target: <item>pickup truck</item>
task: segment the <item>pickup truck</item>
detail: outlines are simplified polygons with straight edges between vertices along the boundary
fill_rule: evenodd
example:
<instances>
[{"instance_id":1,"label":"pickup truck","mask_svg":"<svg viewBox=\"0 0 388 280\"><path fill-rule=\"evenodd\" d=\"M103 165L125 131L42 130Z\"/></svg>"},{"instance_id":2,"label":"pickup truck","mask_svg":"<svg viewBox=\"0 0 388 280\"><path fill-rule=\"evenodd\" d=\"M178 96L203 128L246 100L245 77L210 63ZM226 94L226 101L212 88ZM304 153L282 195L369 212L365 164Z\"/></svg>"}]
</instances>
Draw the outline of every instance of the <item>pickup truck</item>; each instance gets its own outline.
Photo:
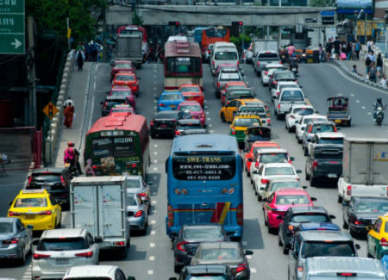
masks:
<instances>
[{"instance_id":1,"label":"pickup truck","mask_svg":"<svg viewBox=\"0 0 388 280\"><path fill-rule=\"evenodd\" d=\"M344 142L343 159L343 174L338 181L338 202L349 201L352 196L373 196L388 197L388 152L388 140L383 138L354 138L345 138Z\"/></svg>"},{"instance_id":2,"label":"pickup truck","mask_svg":"<svg viewBox=\"0 0 388 280\"><path fill-rule=\"evenodd\" d=\"M267 64L274 63L281 63L280 58L277 52L275 51L261 51L254 57L254 61L253 65L257 75L261 75L261 72Z\"/></svg>"},{"instance_id":3,"label":"pickup truck","mask_svg":"<svg viewBox=\"0 0 388 280\"><path fill-rule=\"evenodd\" d=\"M275 108L274 112L278 120L284 118L284 117L290 110L293 105L298 104L307 104L303 93L301 89L295 88L283 88L280 93L279 98L275 99L274 103L275 107Z\"/></svg>"}]
</instances>

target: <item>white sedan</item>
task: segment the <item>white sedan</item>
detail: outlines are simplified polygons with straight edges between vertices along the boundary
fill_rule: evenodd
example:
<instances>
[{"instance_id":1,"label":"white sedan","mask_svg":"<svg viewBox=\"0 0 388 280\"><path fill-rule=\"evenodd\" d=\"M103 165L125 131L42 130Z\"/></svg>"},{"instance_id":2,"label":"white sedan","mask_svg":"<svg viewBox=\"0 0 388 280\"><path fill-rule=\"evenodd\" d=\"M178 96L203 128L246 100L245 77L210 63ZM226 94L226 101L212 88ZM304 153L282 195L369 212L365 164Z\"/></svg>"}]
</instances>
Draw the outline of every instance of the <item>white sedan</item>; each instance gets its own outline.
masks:
<instances>
[{"instance_id":1,"label":"white sedan","mask_svg":"<svg viewBox=\"0 0 388 280\"><path fill-rule=\"evenodd\" d=\"M311 115L315 113L315 109L310 105L306 105L296 104L291 107L291 108L290 112L286 114L285 119L285 126L289 133L290 132L294 132L295 130L295 122L300 120L303 116L307 115Z\"/></svg>"},{"instance_id":2,"label":"white sedan","mask_svg":"<svg viewBox=\"0 0 388 280\"><path fill-rule=\"evenodd\" d=\"M256 171L257 175L253 181L254 185L255 191L258 197L258 200L261 201L263 196L265 192L265 188L271 179L280 178L287 178L291 179L300 180L298 174L302 172L301 170L296 170L292 164L288 163L269 163L260 165L259 170Z\"/></svg>"},{"instance_id":3,"label":"white sedan","mask_svg":"<svg viewBox=\"0 0 388 280\"><path fill-rule=\"evenodd\" d=\"M263 86L264 86L268 85L270 77L276 69L277 70L287 70L287 66L286 68L283 64L275 63L270 63L265 66L261 74L261 82Z\"/></svg>"},{"instance_id":4,"label":"white sedan","mask_svg":"<svg viewBox=\"0 0 388 280\"><path fill-rule=\"evenodd\" d=\"M295 122L295 135L298 142L298 143L302 143L302 139L305 127L311 121L316 120L320 120L327 121L327 117L323 115L317 114L314 114L310 115L302 116L302 118L298 121Z\"/></svg>"}]
</instances>

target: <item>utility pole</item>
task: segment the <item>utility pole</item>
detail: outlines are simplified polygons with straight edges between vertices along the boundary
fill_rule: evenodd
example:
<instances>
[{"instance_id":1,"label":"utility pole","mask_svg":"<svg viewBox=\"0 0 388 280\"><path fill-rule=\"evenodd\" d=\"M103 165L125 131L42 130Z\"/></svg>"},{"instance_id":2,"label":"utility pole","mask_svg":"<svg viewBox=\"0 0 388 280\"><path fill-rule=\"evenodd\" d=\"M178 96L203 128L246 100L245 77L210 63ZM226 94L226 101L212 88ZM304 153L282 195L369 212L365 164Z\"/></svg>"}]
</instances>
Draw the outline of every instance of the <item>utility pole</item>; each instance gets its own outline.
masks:
<instances>
[{"instance_id":1,"label":"utility pole","mask_svg":"<svg viewBox=\"0 0 388 280\"><path fill-rule=\"evenodd\" d=\"M27 57L26 61L28 82L29 94L30 118L30 123L32 126L37 127L37 108L36 85L36 80L35 61L35 57L34 26L34 20L32 16L28 16L27 19L28 46Z\"/></svg>"}]
</instances>

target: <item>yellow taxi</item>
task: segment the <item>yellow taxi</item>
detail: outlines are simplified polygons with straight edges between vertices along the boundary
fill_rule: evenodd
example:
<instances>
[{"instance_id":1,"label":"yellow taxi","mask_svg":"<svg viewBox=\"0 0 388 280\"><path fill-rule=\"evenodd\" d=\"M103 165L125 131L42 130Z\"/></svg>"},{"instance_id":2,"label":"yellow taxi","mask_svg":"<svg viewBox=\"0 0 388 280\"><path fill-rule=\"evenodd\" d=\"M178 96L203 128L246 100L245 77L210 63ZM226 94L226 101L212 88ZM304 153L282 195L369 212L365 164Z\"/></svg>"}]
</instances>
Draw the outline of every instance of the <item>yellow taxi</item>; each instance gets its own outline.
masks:
<instances>
[{"instance_id":1,"label":"yellow taxi","mask_svg":"<svg viewBox=\"0 0 388 280\"><path fill-rule=\"evenodd\" d=\"M226 103L220 110L219 114L222 121L225 122L232 122L239 107L243 105L258 103L264 104L263 103L260 99L254 98L250 98L252 99L236 99Z\"/></svg>"},{"instance_id":2,"label":"yellow taxi","mask_svg":"<svg viewBox=\"0 0 388 280\"><path fill-rule=\"evenodd\" d=\"M256 126L262 126L262 123L260 117L256 115L251 115L245 114L243 115L239 115L234 118L232 123L230 126L230 135L231 135L237 138L236 139L239 145L239 147L242 147L244 143L245 137L245 132L249 127Z\"/></svg>"},{"instance_id":3,"label":"yellow taxi","mask_svg":"<svg viewBox=\"0 0 388 280\"><path fill-rule=\"evenodd\" d=\"M367 252L368 256L372 256L376 258L380 259L386 254L388 254L388 216L387 214L384 216L379 216L373 225L368 226L369 231L367 235Z\"/></svg>"},{"instance_id":4,"label":"yellow taxi","mask_svg":"<svg viewBox=\"0 0 388 280\"><path fill-rule=\"evenodd\" d=\"M10 207L8 211L8 217L16 217L20 219L22 223L26 226L30 225L35 230L39 231L44 230L53 229L60 225L61 221L61 207L57 204L50 198L50 194L44 189L38 189L34 190L21 190L12 202Z\"/></svg>"}]
</instances>

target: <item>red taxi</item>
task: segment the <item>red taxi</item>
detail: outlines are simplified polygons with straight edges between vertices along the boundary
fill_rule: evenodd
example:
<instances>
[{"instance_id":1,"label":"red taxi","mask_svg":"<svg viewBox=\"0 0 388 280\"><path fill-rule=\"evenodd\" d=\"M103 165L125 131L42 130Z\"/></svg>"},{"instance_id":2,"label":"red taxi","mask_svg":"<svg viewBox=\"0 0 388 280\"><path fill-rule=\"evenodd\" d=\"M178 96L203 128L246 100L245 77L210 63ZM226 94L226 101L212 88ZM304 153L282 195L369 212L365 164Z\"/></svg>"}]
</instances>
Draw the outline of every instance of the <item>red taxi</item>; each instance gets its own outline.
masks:
<instances>
[{"instance_id":1,"label":"red taxi","mask_svg":"<svg viewBox=\"0 0 388 280\"><path fill-rule=\"evenodd\" d=\"M134 108L136 108L136 102L135 97L130 88L126 86L112 86L112 88L109 93L109 96L126 96L128 103L129 104Z\"/></svg>"},{"instance_id":2,"label":"red taxi","mask_svg":"<svg viewBox=\"0 0 388 280\"><path fill-rule=\"evenodd\" d=\"M111 73L111 81L112 81L115 75L119 72L130 72L135 73L135 68L130 60L115 60L113 63Z\"/></svg>"},{"instance_id":3,"label":"red taxi","mask_svg":"<svg viewBox=\"0 0 388 280\"><path fill-rule=\"evenodd\" d=\"M119 72L117 73L116 73L112 82L112 86L117 86L115 85L122 86L128 86L137 97L139 93L139 81L135 74L132 72Z\"/></svg>"},{"instance_id":4,"label":"red taxi","mask_svg":"<svg viewBox=\"0 0 388 280\"><path fill-rule=\"evenodd\" d=\"M197 101L203 108L204 104L204 98L205 100L204 94L202 90L199 85L195 84L182 84L181 86L180 84L179 90L182 94L185 100L192 101Z\"/></svg>"},{"instance_id":5,"label":"red taxi","mask_svg":"<svg viewBox=\"0 0 388 280\"><path fill-rule=\"evenodd\" d=\"M255 141L251 146L249 151L245 153L244 157L245 165L245 169L247 173L248 176L250 176L250 170L252 162L256 161L255 157L254 159L255 151L256 151L260 149L271 148L280 148L280 146L277 142L269 141Z\"/></svg>"},{"instance_id":6,"label":"red taxi","mask_svg":"<svg viewBox=\"0 0 388 280\"><path fill-rule=\"evenodd\" d=\"M196 101L184 101L179 104L178 109L180 111L189 113L193 119L199 119L202 126L205 126L206 119L206 115L203 109L200 104Z\"/></svg>"},{"instance_id":7,"label":"red taxi","mask_svg":"<svg viewBox=\"0 0 388 280\"><path fill-rule=\"evenodd\" d=\"M113 106L110 111L110 114L115 113L116 115L118 114L126 116L129 114L134 114L135 112L132 106L128 104L119 104L114 106Z\"/></svg>"}]
</instances>

